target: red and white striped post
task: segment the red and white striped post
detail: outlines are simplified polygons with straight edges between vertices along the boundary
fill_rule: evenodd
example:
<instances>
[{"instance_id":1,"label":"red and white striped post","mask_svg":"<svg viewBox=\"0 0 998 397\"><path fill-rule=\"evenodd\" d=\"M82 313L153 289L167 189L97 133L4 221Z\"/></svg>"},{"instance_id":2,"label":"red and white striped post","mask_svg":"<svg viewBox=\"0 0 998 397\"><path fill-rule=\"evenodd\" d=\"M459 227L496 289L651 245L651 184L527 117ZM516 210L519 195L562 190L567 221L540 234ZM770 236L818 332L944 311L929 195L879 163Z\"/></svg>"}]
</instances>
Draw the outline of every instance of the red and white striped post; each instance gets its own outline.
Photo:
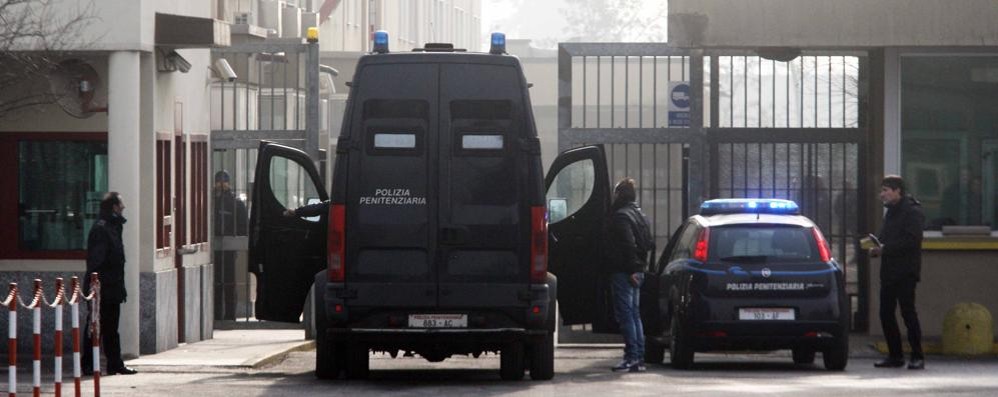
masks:
<instances>
[{"instance_id":1,"label":"red and white striped post","mask_svg":"<svg viewBox=\"0 0 998 397\"><path fill-rule=\"evenodd\" d=\"M9 375L9 397L15 397L17 388L16 382L17 342L17 310L19 305L18 298L18 291L16 283L9 283L9 292L7 298L3 301L3 305L9 309L9 337L8 341Z\"/></svg>"},{"instance_id":2,"label":"red and white striped post","mask_svg":"<svg viewBox=\"0 0 998 397\"><path fill-rule=\"evenodd\" d=\"M90 294L85 298L91 302L90 333L92 346L93 370L93 379L94 383L95 397L100 397L100 386L99 382L101 370L100 369L100 302L101 298L100 293L100 282L98 278L98 273L95 272L90 274L91 288Z\"/></svg>"},{"instance_id":3,"label":"red and white striped post","mask_svg":"<svg viewBox=\"0 0 998 397\"><path fill-rule=\"evenodd\" d=\"M61 397L62 382L63 346L63 306L65 299L65 293L63 287L63 278L57 278L55 284L56 293L55 300L50 306L54 308L55 327L54 338L54 387L55 397Z\"/></svg>"},{"instance_id":4,"label":"red and white striped post","mask_svg":"<svg viewBox=\"0 0 998 397\"><path fill-rule=\"evenodd\" d=\"M40 397L41 391L41 317L42 295L42 281L36 278L34 281L32 302L25 307L33 312L33 360L32 364L33 384L33 397Z\"/></svg>"},{"instance_id":5,"label":"red and white striped post","mask_svg":"<svg viewBox=\"0 0 998 397\"><path fill-rule=\"evenodd\" d=\"M81 397L81 370L80 343L79 312L79 301L81 297L79 278L75 276L71 278L71 296L69 301L71 309L71 333L73 353L72 357L73 363L73 370L75 393L75 397Z\"/></svg>"}]
</instances>

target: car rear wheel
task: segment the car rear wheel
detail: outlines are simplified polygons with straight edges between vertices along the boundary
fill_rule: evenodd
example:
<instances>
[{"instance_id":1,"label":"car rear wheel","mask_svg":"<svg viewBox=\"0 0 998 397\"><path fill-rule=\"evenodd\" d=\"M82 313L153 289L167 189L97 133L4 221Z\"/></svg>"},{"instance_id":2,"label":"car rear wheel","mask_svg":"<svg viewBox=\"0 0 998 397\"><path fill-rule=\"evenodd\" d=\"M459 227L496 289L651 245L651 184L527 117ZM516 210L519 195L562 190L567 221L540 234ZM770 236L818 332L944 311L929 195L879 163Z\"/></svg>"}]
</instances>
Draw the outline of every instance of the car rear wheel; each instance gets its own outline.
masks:
<instances>
[{"instance_id":1,"label":"car rear wheel","mask_svg":"<svg viewBox=\"0 0 998 397\"><path fill-rule=\"evenodd\" d=\"M793 362L796 364L813 364L816 354L814 350L802 348L792 349Z\"/></svg>"},{"instance_id":2,"label":"car rear wheel","mask_svg":"<svg viewBox=\"0 0 998 397\"><path fill-rule=\"evenodd\" d=\"M338 378L343 370L345 362L344 344L327 334L327 321L324 298L325 272L317 274L315 288L313 292L313 303L316 331L315 335L316 347L315 376L319 379L329 380Z\"/></svg>"},{"instance_id":3,"label":"car rear wheel","mask_svg":"<svg viewBox=\"0 0 998 397\"><path fill-rule=\"evenodd\" d=\"M848 334L842 335L833 347L823 352L823 362L826 369L832 371L843 371L847 365L849 351Z\"/></svg>"},{"instance_id":4,"label":"car rear wheel","mask_svg":"<svg viewBox=\"0 0 998 397\"><path fill-rule=\"evenodd\" d=\"M549 380L553 378L554 374L554 338L553 333L549 332L542 337L535 339L530 359L530 378L533 380Z\"/></svg>"},{"instance_id":5,"label":"car rear wheel","mask_svg":"<svg viewBox=\"0 0 998 397\"><path fill-rule=\"evenodd\" d=\"M523 343L519 341L510 342L505 345L500 353L500 375L503 380L512 381L521 380L524 375L525 369L524 348Z\"/></svg>"},{"instance_id":6,"label":"car rear wheel","mask_svg":"<svg viewBox=\"0 0 998 397\"><path fill-rule=\"evenodd\" d=\"M676 369L688 369L692 366L694 359L694 351L688 339L687 332L681 324L679 317L674 311L672 316L670 328L670 362L672 367Z\"/></svg>"}]
</instances>

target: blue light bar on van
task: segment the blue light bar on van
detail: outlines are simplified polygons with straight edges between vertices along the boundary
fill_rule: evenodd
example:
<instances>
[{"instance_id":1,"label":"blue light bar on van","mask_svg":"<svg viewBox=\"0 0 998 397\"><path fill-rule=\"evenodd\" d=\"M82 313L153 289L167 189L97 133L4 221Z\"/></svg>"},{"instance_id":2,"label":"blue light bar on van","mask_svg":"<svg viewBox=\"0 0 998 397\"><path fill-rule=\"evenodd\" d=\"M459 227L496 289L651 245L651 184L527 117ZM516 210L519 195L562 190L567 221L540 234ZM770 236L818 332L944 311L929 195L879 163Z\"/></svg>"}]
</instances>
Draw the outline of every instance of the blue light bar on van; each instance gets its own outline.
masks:
<instances>
[{"instance_id":1,"label":"blue light bar on van","mask_svg":"<svg viewBox=\"0 0 998 397\"><path fill-rule=\"evenodd\" d=\"M717 199L705 201L700 208L700 215L728 214L745 213L759 213L796 215L800 213L799 207L794 201L781 199L763 199Z\"/></svg>"},{"instance_id":2,"label":"blue light bar on van","mask_svg":"<svg viewBox=\"0 0 998 397\"><path fill-rule=\"evenodd\" d=\"M496 32L491 33L491 41L490 54L506 54L506 38L504 33Z\"/></svg>"},{"instance_id":3,"label":"blue light bar on van","mask_svg":"<svg viewBox=\"0 0 998 397\"><path fill-rule=\"evenodd\" d=\"M381 54L389 53L389 39L388 32L383 30L378 31L374 32L374 45L373 52Z\"/></svg>"}]
</instances>

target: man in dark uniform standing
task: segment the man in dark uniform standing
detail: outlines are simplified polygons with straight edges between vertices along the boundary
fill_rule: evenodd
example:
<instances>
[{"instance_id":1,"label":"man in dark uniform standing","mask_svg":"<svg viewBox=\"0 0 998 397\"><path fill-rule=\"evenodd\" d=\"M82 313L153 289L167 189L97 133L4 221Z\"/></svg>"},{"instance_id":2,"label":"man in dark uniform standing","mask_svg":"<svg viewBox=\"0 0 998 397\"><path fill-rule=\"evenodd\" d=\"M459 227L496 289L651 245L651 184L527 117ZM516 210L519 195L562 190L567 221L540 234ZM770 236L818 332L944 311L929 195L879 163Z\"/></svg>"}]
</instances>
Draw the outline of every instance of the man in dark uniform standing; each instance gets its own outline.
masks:
<instances>
[{"instance_id":1,"label":"man in dark uniform standing","mask_svg":"<svg viewBox=\"0 0 998 397\"><path fill-rule=\"evenodd\" d=\"M921 330L915 306L915 290L920 278L922 235L924 218L919 201L906 194L904 181L899 175L888 175L882 180L880 198L887 210L882 227L877 237L882 245L871 249L871 256L881 256L880 318L889 350L889 357L875 364L876 368L904 366L901 337L895 314L896 307L900 306L901 314L907 329L908 340L911 347L911 356L907 369L924 369L924 356L921 345Z\"/></svg>"},{"instance_id":2,"label":"man in dark uniform standing","mask_svg":"<svg viewBox=\"0 0 998 397\"><path fill-rule=\"evenodd\" d=\"M130 375L138 372L125 366L121 356L120 339L118 331L121 304L125 302L127 297L124 276L125 255L122 237L123 226L126 221L122 214L125 207L119 192L108 192L101 201L99 218L90 230L87 242L87 274L97 272L100 283L99 323L102 349L107 359L107 374L112 375L117 374ZM84 372L89 373L100 368L92 368L93 357L89 327L85 331L83 358ZM90 291L90 279L88 275L83 280L86 292Z\"/></svg>"}]
</instances>

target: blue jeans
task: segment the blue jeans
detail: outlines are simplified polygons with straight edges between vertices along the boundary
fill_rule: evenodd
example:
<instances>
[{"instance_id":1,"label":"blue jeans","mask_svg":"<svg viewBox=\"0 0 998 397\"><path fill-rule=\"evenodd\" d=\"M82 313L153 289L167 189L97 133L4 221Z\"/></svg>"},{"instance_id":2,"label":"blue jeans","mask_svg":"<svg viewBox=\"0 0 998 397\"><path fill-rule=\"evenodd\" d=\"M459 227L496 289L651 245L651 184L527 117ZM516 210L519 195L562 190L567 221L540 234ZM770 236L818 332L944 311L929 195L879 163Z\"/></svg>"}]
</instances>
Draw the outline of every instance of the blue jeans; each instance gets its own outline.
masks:
<instances>
[{"instance_id":1,"label":"blue jeans","mask_svg":"<svg viewBox=\"0 0 998 397\"><path fill-rule=\"evenodd\" d=\"M638 286L633 286L630 279L631 273L618 272L612 274L611 279L615 316L625 343L624 360L642 362L644 358L645 341L639 307L640 295L640 286L644 281L644 273L638 273Z\"/></svg>"}]
</instances>

